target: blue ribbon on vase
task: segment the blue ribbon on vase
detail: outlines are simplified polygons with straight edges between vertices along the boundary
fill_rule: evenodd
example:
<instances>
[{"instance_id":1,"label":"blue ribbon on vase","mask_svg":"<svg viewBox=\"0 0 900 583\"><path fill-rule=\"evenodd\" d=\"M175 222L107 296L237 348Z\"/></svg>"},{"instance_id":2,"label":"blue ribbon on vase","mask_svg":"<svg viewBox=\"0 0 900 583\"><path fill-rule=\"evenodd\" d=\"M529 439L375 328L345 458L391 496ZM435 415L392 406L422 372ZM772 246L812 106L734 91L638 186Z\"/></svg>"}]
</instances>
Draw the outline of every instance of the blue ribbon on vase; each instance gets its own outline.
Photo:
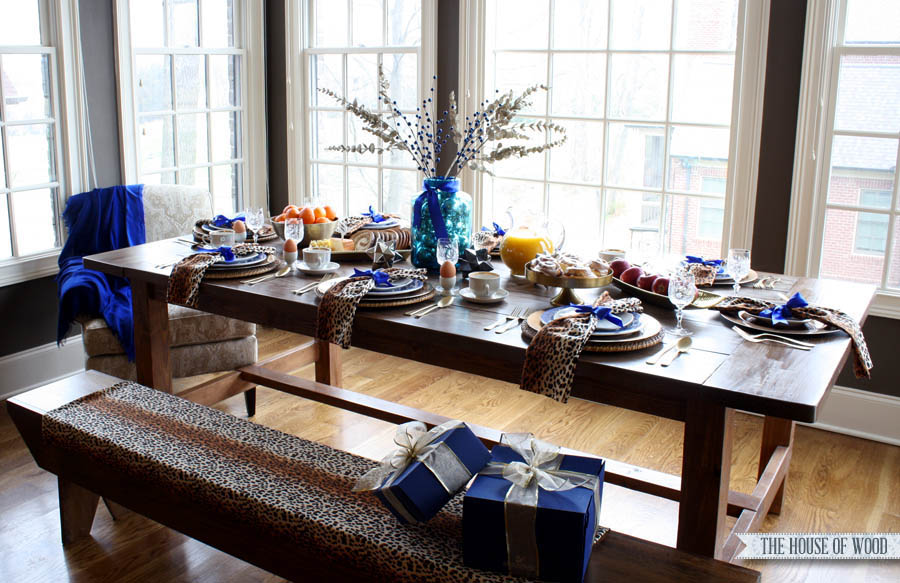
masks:
<instances>
[{"instance_id":1,"label":"blue ribbon on vase","mask_svg":"<svg viewBox=\"0 0 900 583\"><path fill-rule=\"evenodd\" d=\"M570 304L570 307L575 308L577 313L591 313L599 320L605 319L609 321L620 328L623 327L623 323L621 319L613 314L612 309L608 307L586 305Z\"/></svg>"},{"instance_id":2,"label":"blue ribbon on vase","mask_svg":"<svg viewBox=\"0 0 900 583\"><path fill-rule=\"evenodd\" d=\"M352 277L366 277L371 278L375 281L375 285L379 287L393 287L393 285L390 281L390 275L381 270L371 271L373 270L368 270L362 271L354 268L354 273Z\"/></svg>"},{"instance_id":3,"label":"blue ribbon on vase","mask_svg":"<svg viewBox=\"0 0 900 583\"><path fill-rule=\"evenodd\" d=\"M493 229L488 228L483 226L481 230L484 231L489 231L493 230L495 234L502 237L506 234L504 229L499 226L496 222L492 222Z\"/></svg>"},{"instance_id":4,"label":"blue ribbon on vase","mask_svg":"<svg viewBox=\"0 0 900 583\"><path fill-rule=\"evenodd\" d=\"M234 222L239 220L241 221L245 221L245 217L242 213L233 218L229 218L226 216L221 214L214 217L212 221L212 224L217 227L224 228L228 228L232 227Z\"/></svg>"},{"instance_id":5,"label":"blue ribbon on vase","mask_svg":"<svg viewBox=\"0 0 900 583\"><path fill-rule=\"evenodd\" d=\"M414 203L413 214L413 226L419 228L422 217L422 206L426 201L428 204L428 208L435 234L437 239L444 238L449 238L445 221L441 211L440 200L438 194L438 190L445 192L456 193L459 189L459 179L453 179L443 180L441 179L426 179L423 184L424 190L416 199Z\"/></svg>"},{"instance_id":6,"label":"blue ribbon on vase","mask_svg":"<svg viewBox=\"0 0 900 583\"><path fill-rule=\"evenodd\" d=\"M382 214L376 213L370 204L368 212L363 212L362 215L364 216L371 217L373 223L379 223L385 221L386 219Z\"/></svg>"},{"instance_id":7,"label":"blue ribbon on vase","mask_svg":"<svg viewBox=\"0 0 900 583\"><path fill-rule=\"evenodd\" d=\"M723 260L719 259L705 260L704 257L687 255L686 258L687 263L696 263L701 264L707 266L712 266L717 267L717 273L724 273Z\"/></svg>"},{"instance_id":8,"label":"blue ribbon on vase","mask_svg":"<svg viewBox=\"0 0 900 583\"><path fill-rule=\"evenodd\" d=\"M774 324L788 324L788 319L792 317L792 308L800 308L808 306L808 302L802 296L799 292L793 294L786 303L775 307L766 309L760 312L759 316L765 318L770 318Z\"/></svg>"}]
</instances>

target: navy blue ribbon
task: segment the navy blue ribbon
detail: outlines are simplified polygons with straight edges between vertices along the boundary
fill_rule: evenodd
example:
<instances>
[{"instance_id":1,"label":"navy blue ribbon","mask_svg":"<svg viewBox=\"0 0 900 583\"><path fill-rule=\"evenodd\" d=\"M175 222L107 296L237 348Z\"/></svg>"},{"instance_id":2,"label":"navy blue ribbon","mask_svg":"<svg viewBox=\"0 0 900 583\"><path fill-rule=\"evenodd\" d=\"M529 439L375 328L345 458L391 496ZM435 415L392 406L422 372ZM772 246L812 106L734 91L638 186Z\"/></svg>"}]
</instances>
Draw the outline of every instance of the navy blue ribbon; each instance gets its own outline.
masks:
<instances>
[{"instance_id":1,"label":"navy blue ribbon","mask_svg":"<svg viewBox=\"0 0 900 583\"><path fill-rule=\"evenodd\" d=\"M786 303L772 308L766 309L760 312L759 316L765 318L770 318L774 324L788 324L787 319L792 317L791 308L800 308L808 306L808 303L799 292L792 295Z\"/></svg>"},{"instance_id":2,"label":"navy blue ribbon","mask_svg":"<svg viewBox=\"0 0 900 583\"><path fill-rule=\"evenodd\" d=\"M230 262L234 260L235 256L231 247L222 246L216 249L204 249L198 252L204 254L210 254L217 253L222 255L225 260Z\"/></svg>"},{"instance_id":3,"label":"navy blue ribbon","mask_svg":"<svg viewBox=\"0 0 900 583\"><path fill-rule=\"evenodd\" d=\"M362 271L354 268L354 273L352 277L368 277L374 279L376 286L381 287L393 287L393 285L390 281L390 275L380 270L373 271L369 270Z\"/></svg>"},{"instance_id":4,"label":"navy blue ribbon","mask_svg":"<svg viewBox=\"0 0 900 583\"><path fill-rule=\"evenodd\" d=\"M374 211L372 206L370 204L369 208L369 212L363 212L361 215L371 217L373 223L379 223L385 221L386 219L384 216Z\"/></svg>"},{"instance_id":5,"label":"navy blue ribbon","mask_svg":"<svg viewBox=\"0 0 900 583\"><path fill-rule=\"evenodd\" d=\"M217 227L224 228L229 228L233 226L234 221L245 221L245 218L243 214L240 214L233 218L229 218L224 215L220 214L213 218L212 224Z\"/></svg>"},{"instance_id":6,"label":"navy blue ribbon","mask_svg":"<svg viewBox=\"0 0 900 583\"><path fill-rule=\"evenodd\" d=\"M503 229L495 222L492 223L494 233L499 236L503 236L506 234L504 229ZM481 231L491 231L491 229L487 227L482 227Z\"/></svg>"},{"instance_id":7,"label":"navy blue ribbon","mask_svg":"<svg viewBox=\"0 0 900 583\"><path fill-rule=\"evenodd\" d=\"M613 314L612 309L608 307L572 304L569 306L575 309L577 313L591 313L599 320L605 319L617 326L621 328L623 324L622 320Z\"/></svg>"},{"instance_id":8,"label":"navy blue ribbon","mask_svg":"<svg viewBox=\"0 0 900 583\"><path fill-rule=\"evenodd\" d=\"M444 218L441 211L440 200L438 194L438 190L446 192L457 192L459 188L459 183L458 179L443 180L439 179L426 179L423 184L424 190L415 201L413 211L413 226L419 228L422 216L422 206L427 201L434 231L437 239L445 238L449 238Z\"/></svg>"},{"instance_id":9,"label":"navy blue ribbon","mask_svg":"<svg viewBox=\"0 0 900 583\"><path fill-rule=\"evenodd\" d=\"M701 264L707 266L712 266L717 267L717 273L724 273L723 260L719 259L707 260L699 256L695 256L687 255L686 258L687 263L696 263Z\"/></svg>"}]
</instances>

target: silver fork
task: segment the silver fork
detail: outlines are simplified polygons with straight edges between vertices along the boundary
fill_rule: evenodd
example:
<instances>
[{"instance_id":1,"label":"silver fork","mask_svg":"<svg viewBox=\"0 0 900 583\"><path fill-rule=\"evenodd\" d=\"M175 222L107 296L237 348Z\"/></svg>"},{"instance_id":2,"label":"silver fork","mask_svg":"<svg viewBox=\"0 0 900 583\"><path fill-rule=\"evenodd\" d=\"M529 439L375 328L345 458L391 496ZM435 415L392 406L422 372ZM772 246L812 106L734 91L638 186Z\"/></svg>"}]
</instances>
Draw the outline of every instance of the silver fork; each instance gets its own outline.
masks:
<instances>
[{"instance_id":1,"label":"silver fork","mask_svg":"<svg viewBox=\"0 0 900 583\"><path fill-rule=\"evenodd\" d=\"M773 278L769 276L766 276L761 279L751 286L756 289L769 289L766 287L768 281Z\"/></svg>"},{"instance_id":2,"label":"silver fork","mask_svg":"<svg viewBox=\"0 0 900 583\"><path fill-rule=\"evenodd\" d=\"M497 334L502 334L508 331L517 326L535 310L531 309L522 309L518 315L502 326L493 331Z\"/></svg>"},{"instance_id":3,"label":"silver fork","mask_svg":"<svg viewBox=\"0 0 900 583\"><path fill-rule=\"evenodd\" d=\"M336 277L336 274L332 273L324 275L319 281L315 282L311 282L299 288L291 291L295 294L301 295L316 288L320 284L332 279Z\"/></svg>"},{"instance_id":4,"label":"silver fork","mask_svg":"<svg viewBox=\"0 0 900 583\"><path fill-rule=\"evenodd\" d=\"M747 341L755 343L766 342L771 342L803 350L810 350L816 345L769 333L763 333L755 335L751 334L736 326L733 326L732 329Z\"/></svg>"},{"instance_id":5,"label":"silver fork","mask_svg":"<svg viewBox=\"0 0 900 583\"><path fill-rule=\"evenodd\" d=\"M487 331L491 330L502 324L507 323L511 320L516 319L520 313L524 310L524 306L514 306L509 314L504 316L493 323L483 328L486 332Z\"/></svg>"}]
</instances>

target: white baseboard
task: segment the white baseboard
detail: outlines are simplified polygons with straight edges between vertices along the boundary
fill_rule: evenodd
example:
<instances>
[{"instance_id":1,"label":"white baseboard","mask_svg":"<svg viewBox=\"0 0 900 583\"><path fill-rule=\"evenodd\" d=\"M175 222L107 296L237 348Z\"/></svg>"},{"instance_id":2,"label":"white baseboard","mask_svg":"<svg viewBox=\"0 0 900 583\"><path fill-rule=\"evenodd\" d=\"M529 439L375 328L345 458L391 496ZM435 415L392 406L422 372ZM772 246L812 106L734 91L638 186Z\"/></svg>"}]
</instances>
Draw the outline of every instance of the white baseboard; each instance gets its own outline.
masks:
<instances>
[{"instance_id":1,"label":"white baseboard","mask_svg":"<svg viewBox=\"0 0 900 583\"><path fill-rule=\"evenodd\" d=\"M84 370L85 356L83 350L81 334L68 338L60 348L54 342L9 355L0 358L0 402L17 394L58 380Z\"/></svg>"},{"instance_id":2,"label":"white baseboard","mask_svg":"<svg viewBox=\"0 0 900 583\"><path fill-rule=\"evenodd\" d=\"M879 394L835 385L819 412L818 421L810 426L817 428L900 446L900 397Z\"/></svg>"}]
</instances>

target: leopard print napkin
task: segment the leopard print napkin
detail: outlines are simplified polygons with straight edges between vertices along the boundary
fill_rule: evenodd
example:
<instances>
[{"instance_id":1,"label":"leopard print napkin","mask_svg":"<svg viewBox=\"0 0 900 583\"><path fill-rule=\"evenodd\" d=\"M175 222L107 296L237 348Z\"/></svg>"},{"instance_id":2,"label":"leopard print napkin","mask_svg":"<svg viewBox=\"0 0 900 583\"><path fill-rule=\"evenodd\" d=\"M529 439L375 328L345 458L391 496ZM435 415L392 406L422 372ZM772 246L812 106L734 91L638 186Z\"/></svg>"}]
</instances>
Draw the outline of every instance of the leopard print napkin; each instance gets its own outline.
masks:
<instances>
[{"instance_id":1,"label":"leopard print napkin","mask_svg":"<svg viewBox=\"0 0 900 583\"><path fill-rule=\"evenodd\" d=\"M343 238L346 238L373 221L372 216L362 215L349 216L339 220L334 232L338 234ZM386 218L400 218L399 215L387 213L379 213Z\"/></svg>"},{"instance_id":2,"label":"leopard print napkin","mask_svg":"<svg viewBox=\"0 0 900 583\"><path fill-rule=\"evenodd\" d=\"M870 378L871 370L874 366L861 328L856 320L841 311L830 308L809 305L805 307L791 308L791 313L801 318L808 318L837 327L847 333L853 342L854 354L853 366L855 377L860 378ZM745 311L751 314L758 314L764 310L774 308L777 304L757 299L746 297L729 296L712 308L724 312L736 314L741 311Z\"/></svg>"},{"instance_id":3,"label":"leopard print napkin","mask_svg":"<svg viewBox=\"0 0 900 583\"><path fill-rule=\"evenodd\" d=\"M582 313L556 318L541 328L531 341L527 349L520 388L532 392L538 393L564 403L568 401L577 360L595 328L598 319L591 313ZM633 298L614 300L607 291L603 293L593 305L609 307L615 314L627 312L642 312L641 300Z\"/></svg>"},{"instance_id":4,"label":"leopard print napkin","mask_svg":"<svg viewBox=\"0 0 900 583\"><path fill-rule=\"evenodd\" d=\"M218 253L199 253L185 257L174 266L168 280L167 295L167 302L194 308L197 307L200 284L209 266L225 259ZM232 248L235 257L242 257L262 253L269 255L275 255L275 247L257 245L250 243L237 245Z\"/></svg>"},{"instance_id":5,"label":"leopard print napkin","mask_svg":"<svg viewBox=\"0 0 900 583\"><path fill-rule=\"evenodd\" d=\"M339 345L347 350L351 344L350 339L355 312L360 301L375 285L374 279L370 277L352 277L341 281L331 286L322 299L318 308L316 334L317 339ZM423 269L399 268L389 268L381 270L388 274L392 280L407 278L425 280L427 271Z\"/></svg>"}]
</instances>

